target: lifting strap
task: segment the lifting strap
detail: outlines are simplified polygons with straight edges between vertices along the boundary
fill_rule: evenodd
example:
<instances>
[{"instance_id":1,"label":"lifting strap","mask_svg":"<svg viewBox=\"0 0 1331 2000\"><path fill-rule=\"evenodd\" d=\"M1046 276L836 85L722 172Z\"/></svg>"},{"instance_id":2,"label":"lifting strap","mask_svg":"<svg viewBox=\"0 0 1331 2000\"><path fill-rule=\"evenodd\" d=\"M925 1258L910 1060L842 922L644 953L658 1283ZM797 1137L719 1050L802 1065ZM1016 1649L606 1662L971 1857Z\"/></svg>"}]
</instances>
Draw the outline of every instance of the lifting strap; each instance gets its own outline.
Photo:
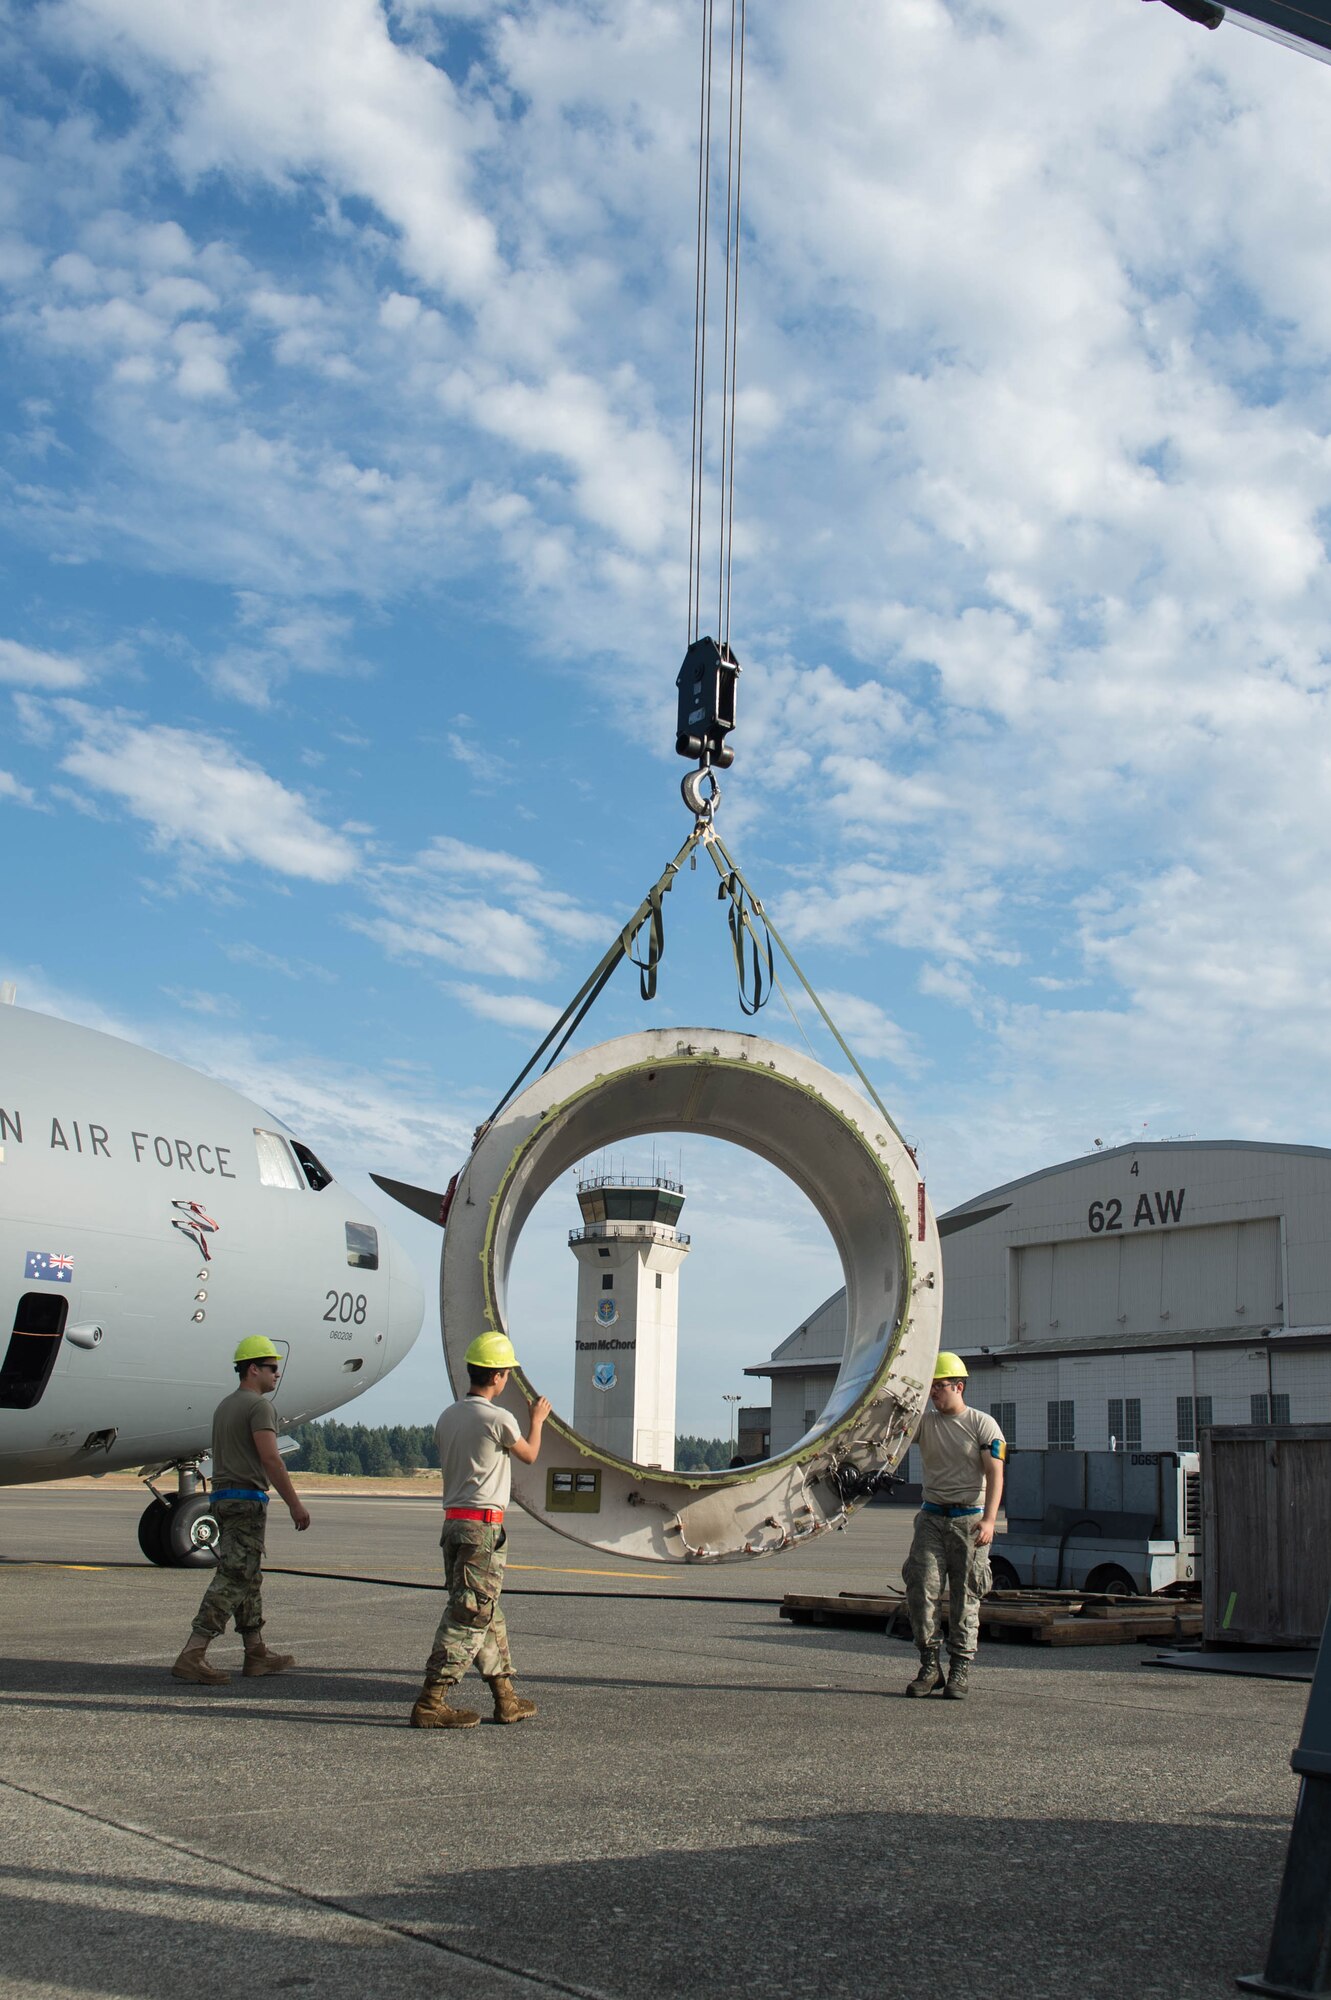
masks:
<instances>
[{"instance_id":1,"label":"lifting strap","mask_svg":"<svg viewBox=\"0 0 1331 2000\"><path fill-rule=\"evenodd\" d=\"M624 958L639 969L641 998L648 1002L656 996L658 967L664 954L664 900L685 862L695 857L699 846L709 855L719 875L718 900L728 902L727 916L741 1008L747 1017L756 1014L778 990L799 1027L798 1019L775 969L775 945L803 988L870 1099L895 1134L901 1135L880 1097L709 819L699 819L681 849L669 862L601 960L576 993L479 1130L483 1132L542 1062L544 1071L552 1068Z\"/></svg>"}]
</instances>

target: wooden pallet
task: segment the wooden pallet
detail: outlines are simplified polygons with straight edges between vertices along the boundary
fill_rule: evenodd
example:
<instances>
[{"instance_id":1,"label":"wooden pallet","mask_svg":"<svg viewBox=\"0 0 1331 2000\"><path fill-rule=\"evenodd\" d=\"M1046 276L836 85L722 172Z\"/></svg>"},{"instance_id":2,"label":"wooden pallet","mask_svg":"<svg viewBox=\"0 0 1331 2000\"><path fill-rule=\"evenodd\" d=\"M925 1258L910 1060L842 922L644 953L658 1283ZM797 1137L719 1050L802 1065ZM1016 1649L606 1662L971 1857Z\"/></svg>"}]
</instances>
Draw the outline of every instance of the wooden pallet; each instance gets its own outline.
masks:
<instances>
[{"instance_id":1,"label":"wooden pallet","mask_svg":"<svg viewBox=\"0 0 1331 2000\"><path fill-rule=\"evenodd\" d=\"M980 1629L989 1638L1058 1646L1139 1643L1170 1644L1201 1635L1201 1604L1183 1599L1112 1597L1068 1592L1002 1591L991 1593L980 1605ZM893 1636L911 1637L904 1596L894 1593L871 1595L845 1591L834 1597L788 1593L780 1606L780 1617L796 1624L836 1625L881 1631Z\"/></svg>"}]
</instances>

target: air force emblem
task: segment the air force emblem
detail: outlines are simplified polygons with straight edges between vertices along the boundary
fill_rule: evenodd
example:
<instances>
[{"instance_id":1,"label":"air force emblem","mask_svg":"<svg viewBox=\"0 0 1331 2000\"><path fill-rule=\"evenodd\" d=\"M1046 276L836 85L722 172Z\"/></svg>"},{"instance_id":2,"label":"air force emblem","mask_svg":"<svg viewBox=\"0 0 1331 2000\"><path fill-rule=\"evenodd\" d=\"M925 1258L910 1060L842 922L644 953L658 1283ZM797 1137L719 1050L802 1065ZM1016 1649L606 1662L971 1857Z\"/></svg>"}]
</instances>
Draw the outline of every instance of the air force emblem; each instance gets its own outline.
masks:
<instances>
[{"instance_id":1,"label":"air force emblem","mask_svg":"<svg viewBox=\"0 0 1331 2000\"><path fill-rule=\"evenodd\" d=\"M612 1363L600 1363L594 1367L592 1380L594 1388L601 1391L607 1391L614 1387L617 1379L616 1366Z\"/></svg>"}]
</instances>

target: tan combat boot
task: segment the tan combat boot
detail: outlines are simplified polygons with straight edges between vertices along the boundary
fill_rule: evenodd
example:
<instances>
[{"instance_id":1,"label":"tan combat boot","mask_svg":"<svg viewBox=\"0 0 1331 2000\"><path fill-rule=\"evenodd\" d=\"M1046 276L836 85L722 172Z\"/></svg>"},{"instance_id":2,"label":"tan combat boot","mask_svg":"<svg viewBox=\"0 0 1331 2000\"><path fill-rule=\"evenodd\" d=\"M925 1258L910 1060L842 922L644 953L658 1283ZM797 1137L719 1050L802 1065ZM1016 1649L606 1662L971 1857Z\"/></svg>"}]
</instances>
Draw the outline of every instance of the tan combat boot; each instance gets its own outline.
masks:
<instances>
[{"instance_id":1,"label":"tan combat boot","mask_svg":"<svg viewBox=\"0 0 1331 2000\"><path fill-rule=\"evenodd\" d=\"M934 1648L920 1650L921 1665L917 1674L905 1691L909 1697L926 1697L943 1684L943 1675L939 1665L938 1650Z\"/></svg>"},{"instance_id":2,"label":"tan combat boot","mask_svg":"<svg viewBox=\"0 0 1331 2000\"><path fill-rule=\"evenodd\" d=\"M448 1705L447 1696L450 1690L446 1685L426 1684L417 1699L410 1716L410 1726L417 1728L464 1728L479 1725L480 1717L477 1712L461 1708L453 1708Z\"/></svg>"},{"instance_id":3,"label":"tan combat boot","mask_svg":"<svg viewBox=\"0 0 1331 2000\"><path fill-rule=\"evenodd\" d=\"M244 1638L245 1653L243 1671L244 1677L260 1677L281 1673L295 1665L295 1656L271 1652L266 1646L259 1633L245 1633Z\"/></svg>"},{"instance_id":4,"label":"tan combat boot","mask_svg":"<svg viewBox=\"0 0 1331 2000\"><path fill-rule=\"evenodd\" d=\"M209 1686L228 1685L231 1675L209 1665L206 1659L206 1650L210 1639L193 1633L171 1668L172 1676L182 1681Z\"/></svg>"},{"instance_id":5,"label":"tan combat boot","mask_svg":"<svg viewBox=\"0 0 1331 2000\"><path fill-rule=\"evenodd\" d=\"M968 1678L969 1662L967 1658L951 1658L945 1693L945 1697L954 1700L964 1700L969 1696Z\"/></svg>"},{"instance_id":6,"label":"tan combat boot","mask_svg":"<svg viewBox=\"0 0 1331 2000\"><path fill-rule=\"evenodd\" d=\"M535 1716L538 1707L532 1702L515 1694L511 1677L487 1677L486 1680L494 1699L493 1722L504 1724L514 1723Z\"/></svg>"}]
</instances>

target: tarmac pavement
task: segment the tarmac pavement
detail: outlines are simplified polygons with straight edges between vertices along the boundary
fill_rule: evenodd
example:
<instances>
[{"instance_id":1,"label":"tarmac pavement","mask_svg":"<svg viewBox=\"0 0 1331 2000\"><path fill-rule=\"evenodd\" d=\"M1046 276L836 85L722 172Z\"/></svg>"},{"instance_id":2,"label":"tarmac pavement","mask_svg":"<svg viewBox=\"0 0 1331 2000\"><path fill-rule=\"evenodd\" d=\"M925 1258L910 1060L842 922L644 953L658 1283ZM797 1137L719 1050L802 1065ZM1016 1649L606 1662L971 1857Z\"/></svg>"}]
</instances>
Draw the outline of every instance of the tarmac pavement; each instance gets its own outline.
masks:
<instances>
[{"instance_id":1,"label":"tarmac pavement","mask_svg":"<svg viewBox=\"0 0 1331 2000\"><path fill-rule=\"evenodd\" d=\"M783 1625L774 1606L785 1589L860 1589L898 1580L909 1514L868 1509L845 1534L768 1562L682 1571L616 1563L514 1516L508 1613L520 1684L541 1712L522 1726L435 1733L405 1727L440 1606L436 1508L415 1500L311 1499L316 1526L304 1537L273 1521L271 1566L343 1573L269 1576L265 1594L270 1642L298 1653L292 1674L208 1691L168 1677L207 1577L143 1564L133 1538L142 1496L48 1488L0 1493L0 1995L130 2000L272 1991L364 1996L585 1994L656 2000L687 1994L913 2000L957 1992L1115 2000L1217 2000L1264 1960L1296 1790L1288 1762L1308 1692L1298 1684L1144 1670L1153 1648L983 1647L968 1704L903 1699L914 1653L873 1634ZM239 1666L239 1645L226 1640L209 1657Z\"/></svg>"}]
</instances>

